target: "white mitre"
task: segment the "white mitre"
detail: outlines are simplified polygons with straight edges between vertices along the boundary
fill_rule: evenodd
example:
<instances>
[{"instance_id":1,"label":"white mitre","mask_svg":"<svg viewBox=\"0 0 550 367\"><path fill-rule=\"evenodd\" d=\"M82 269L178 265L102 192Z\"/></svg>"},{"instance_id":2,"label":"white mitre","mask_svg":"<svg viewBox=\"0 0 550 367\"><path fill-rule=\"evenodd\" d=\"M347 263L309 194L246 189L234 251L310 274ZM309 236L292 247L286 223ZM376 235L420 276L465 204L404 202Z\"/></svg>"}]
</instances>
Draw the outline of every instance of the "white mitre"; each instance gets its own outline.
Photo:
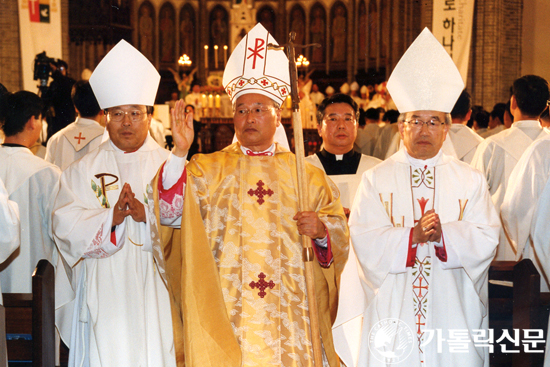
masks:
<instances>
[{"instance_id":1,"label":"white mitre","mask_svg":"<svg viewBox=\"0 0 550 367\"><path fill-rule=\"evenodd\" d=\"M387 88L400 113L415 111L429 110L450 113L463 89L464 85L460 72L445 49L426 27L407 50L398 63L392 73L387 84Z\"/></svg>"},{"instance_id":2,"label":"white mitre","mask_svg":"<svg viewBox=\"0 0 550 367\"><path fill-rule=\"evenodd\" d=\"M239 96L251 93L263 94L281 105L290 93L289 62L284 50L268 49L267 44L278 45L274 38L259 22L239 43L232 53L226 65L223 77L223 85L233 104Z\"/></svg>"},{"instance_id":3,"label":"white mitre","mask_svg":"<svg viewBox=\"0 0 550 367\"><path fill-rule=\"evenodd\" d=\"M348 83L344 83L340 88L340 92L344 94L348 94L350 91L350 87Z\"/></svg>"},{"instance_id":4,"label":"white mitre","mask_svg":"<svg viewBox=\"0 0 550 367\"><path fill-rule=\"evenodd\" d=\"M117 106L128 105L138 105L153 106L160 81L160 75L156 69L147 58L125 40L121 40L102 60L95 69L89 80L91 86L101 108L104 109Z\"/></svg>"}]
</instances>

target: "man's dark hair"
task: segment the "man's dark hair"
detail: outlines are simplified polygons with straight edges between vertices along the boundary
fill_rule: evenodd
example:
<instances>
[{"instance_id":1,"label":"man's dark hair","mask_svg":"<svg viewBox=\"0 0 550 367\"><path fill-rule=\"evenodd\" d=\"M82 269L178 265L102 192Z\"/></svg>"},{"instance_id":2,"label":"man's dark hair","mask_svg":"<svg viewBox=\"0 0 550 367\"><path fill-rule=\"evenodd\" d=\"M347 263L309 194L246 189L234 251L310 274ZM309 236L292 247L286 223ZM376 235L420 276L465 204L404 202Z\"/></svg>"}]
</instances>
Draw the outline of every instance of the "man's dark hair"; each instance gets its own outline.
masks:
<instances>
[{"instance_id":1,"label":"man's dark hair","mask_svg":"<svg viewBox=\"0 0 550 367\"><path fill-rule=\"evenodd\" d=\"M96 98L90 85L88 81L80 80L74 84L72 89L71 96L73 103L78 111L82 117L87 118L92 118L96 116L101 110Z\"/></svg>"},{"instance_id":2,"label":"man's dark hair","mask_svg":"<svg viewBox=\"0 0 550 367\"><path fill-rule=\"evenodd\" d=\"M465 90L463 90L455 104L450 114L452 118L465 119L468 113L472 107L472 103L470 94Z\"/></svg>"},{"instance_id":3,"label":"man's dark hair","mask_svg":"<svg viewBox=\"0 0 550 367\"><path fill-rule=\"evenodd\" d=\"M8 92L7 88L1 83L0 84L0 96L1 96L6 93Z\"/></svg>"},{"instance_id":4,"label":"man's dark hair","mask_svg":"<svg viewBox=\"0 0 550 367\"><path fill-rule=\"evenodd\" d=\"M370 108L368 109L367 109L365 114L366 118L366 119L375 120L379 120L380 114L377 108Z\"/></svg>"},{"instance_id":5,"label":"man's dark hair","mask_svg":"<svg viewBox=\"0 0 550 367\"><path fill-rule=\"evenodd\" d=\"M480 128L487 128L489 124L490 116L488 112L484 110L483 110L476 113L474 119L477 123L477 126Z\"/></svg>"},{"instance_id":6,"label":"man's dark hair","mask_svg":"<svg viewBox=\"0 0 550 367\"><path fill-rule=\"evenodd\" d=\"M366 126L366 118L365 111L361 109L358 111L360 112L359 116L358 125L362 127L365 126Z\"/></svg>"},{"instance_id":7,"label":"man's dark hair","mask_svg":"<svg viewBox=\"0 0 550 367\"><path fill-rule=\"evenodd\" d=\"M195 113L195 109L194 105L190 104L187 104L184 109L185 111L188 107L192 108L193 113Z\"/></svg>"},{"instance_id":8,"label":"man's dark hair","mask_svg":"<svg viewBox=\"0 0 550 367\"><path fill-rule=\"evenodd\" d=\"M504 103L497 103L493 108L492 112L491 110L490 116L494 119L495 118L499 118L501 123L503 124L504 122L504 116L506 109L506 104Z\"/></svg>"},{"instance_id":9,"label":"man's dark hair","mask_svg":"<svg viewBox=\"0 0 550 367\"><path fill-rule=\"evenodd\" d=\"M386 111L383 117L383 121L391 124L393 123L397 123L399 116L400 115L398 111L393 109Z\"/></svg>"},{"instance_id":10,"label":"man's dark hair","mask_svg":"<svg viewBox=\"0 0 550 367\"><path fill-rule=\"evenodd\" d=\"M345 103L351 106L355 114L355 118L358 122L359 118L359 108L357 104L351 96L344 94L338 93L324 99L318 107L317 112L317 120L319 125L321 124L324 117L325 111L327 107L331 104L340 103Z\"/></svg>"},{"instance_id":11,"label":"man's dark hair","mask_svg":"<svg viewBox=\"0 0 550 367\"><path fill-rule=\"evenodd\" d=\"M15 93L6 93L0 96L0 124L4 133L8 137L13 136L23 131L26 124L31 117L39 118L43 108L43 101L34 93L26 91L20 91Z\"/></svg>"},{"instance_id":12,"label":"man's dark hair","mask_svg":"<svg viewBox=\"0 0 550 367\"><path fill-rule=\"evenodd\" d=\"M550 97L550 92L548 83L545 79L535 75L526 75L515 80L513 84L513 95L522 114L532 117L538 117L543 112L547 105Z\"/></svg>"}]
</instances>

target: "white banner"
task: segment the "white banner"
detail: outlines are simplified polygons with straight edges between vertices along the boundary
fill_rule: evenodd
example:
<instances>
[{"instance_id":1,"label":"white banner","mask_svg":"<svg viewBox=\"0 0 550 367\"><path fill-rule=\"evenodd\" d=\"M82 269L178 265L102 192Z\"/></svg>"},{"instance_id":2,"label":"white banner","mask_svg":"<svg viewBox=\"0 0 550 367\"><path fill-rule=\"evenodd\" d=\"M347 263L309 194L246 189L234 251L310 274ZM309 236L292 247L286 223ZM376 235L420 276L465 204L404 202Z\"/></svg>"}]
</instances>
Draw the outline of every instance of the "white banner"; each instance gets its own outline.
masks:
<instances>
[{"instance_id":1,"label":"white banner","mask_svg":"<svg viewBox=\"0 0 550 367\"><path fill-rule=\"evenodd\" d=\"M459 70L466 86L472 33L473 21L473 15L475 0L433 0L433 17L432 32L449 53Z\"/></svg>"},{"instance_id":2,"label":"white banner","mask_svg":"<svg viewBox=\"0 0 550 367\"><path fill-rule=\"evenodd\" d=\"M61 7L60 0L18 0L20 33L21 55L23 82L23 89L37 93L39 81L33 81L34 58L38 54L46 50L47 56L51 58L62 58L61 14Z\"/></svg>"}]
</instances>

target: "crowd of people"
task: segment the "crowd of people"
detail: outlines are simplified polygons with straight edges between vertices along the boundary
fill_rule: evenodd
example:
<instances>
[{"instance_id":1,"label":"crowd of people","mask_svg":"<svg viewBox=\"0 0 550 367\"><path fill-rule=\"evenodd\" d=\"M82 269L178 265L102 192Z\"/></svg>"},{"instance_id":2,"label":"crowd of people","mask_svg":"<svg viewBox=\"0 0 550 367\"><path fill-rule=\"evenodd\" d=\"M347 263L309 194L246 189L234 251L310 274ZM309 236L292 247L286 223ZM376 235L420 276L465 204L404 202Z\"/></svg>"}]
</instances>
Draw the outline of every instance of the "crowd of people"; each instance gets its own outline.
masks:
<instances>
[{"instance_id":1,"label":"crowd of people","mask_svg":"<svg viewBox=\"0 0 550 367\"><path fill-rule=\"evenodd\" d=\"M69 348L69 366L380 366L401 362L409 366L489 366L489 347L474 342L478 333L488 336L488 270L492 260L532 259L542 276L541 289L548 292L548 231L544 230L549 215L550 133L540 122L548 118L549 85L541 76L525 75L513 82L509 104L497 104L490 114L473 106L457 68L441 44L426 28L409 48L385 83L372 87L344 84L336 94L328 88L325 97L308 77L298 81L302 101L304 126L313 122L324 144L319 152L307 158L300 173L300 160L291 152L281 124L282 108L292 87L285 52L270 48L258 58L253 45L276 42L261 24L256 25L230 55L223 77L223 87L231 102L236 142L212 154L196 154L197 122L193 104L183 99L173 103L170 126L174 147L170 152L151 136L152 112L161 76L152 64L130 44L121 40L98 65L88 80L74 82L71 96L77 119L49 138L45 160L30 152L42 134L43 101L33 92L0 90L0 122L4 137L0 150L0 277L2 293L31 293L31 274L39 259L48 259L55 267L55 321L60 337ZM450 332L463 331L461 353L449 341ZM299 174L308 180L302 192L297 185ZM313 325L317 324L321 351L317 349Z\"/></svg>"}]
</instances>

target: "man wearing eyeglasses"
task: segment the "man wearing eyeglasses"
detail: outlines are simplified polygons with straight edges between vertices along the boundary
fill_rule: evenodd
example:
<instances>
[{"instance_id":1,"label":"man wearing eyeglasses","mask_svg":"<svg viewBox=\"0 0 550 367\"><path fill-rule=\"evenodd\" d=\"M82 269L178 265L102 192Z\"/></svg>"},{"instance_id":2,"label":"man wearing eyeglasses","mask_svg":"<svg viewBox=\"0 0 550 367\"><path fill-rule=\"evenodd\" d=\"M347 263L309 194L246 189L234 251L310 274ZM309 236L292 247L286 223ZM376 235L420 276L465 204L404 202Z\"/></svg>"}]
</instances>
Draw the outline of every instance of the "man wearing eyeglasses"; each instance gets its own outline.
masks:
<instances>
[{"instance_id":1,"label":"man wearing eyeglasses","mask_svg":"<svg viewBox=\"0 0 550 367\"><path fill-rule=\"evenodd\" d=\"M409 366L488 366L489 350L473 340L488 336L488 316L487 273L498 242L499 222L483 176L476 170L441 151L450 123L450 112L463 88L461 76L447 52L435 37L426 28L408 49L392 73L387 86L402 116L398 123L402 146L399 151L364 174L352 208L349 223L352 243L360 265L358 275L362 285L361 289L348 289L340 294L339 303L354 302L364 304L362 323L358 323L355 333L335 342L352 356L343 362L348 366L386 366L389 362ZM457 337L462 341L458 346Z\"/></svg>"},{"instance_id":2,"label":"man wearing eyeglasses","mask_svg":"<svg viewBox=\"0 0 550 367\"><path fill-rule=\"evenodd\" d=\"M338 279L347 256L348 239L345 216L336 188L319 169L307 164L305 169L308 180L309 208L299 208L295 156L274 139L277 128L281 127L281 104L289 94L288 60L282 50L265 49L265 45L276 42L259 23L238 45L228 61L223 80L225 89L233 103L233 119L237 142L216 153L195 155L185 167L185 191L168 189L159 179L174 170L175 160L168 162L159 172L158 192L159 221L163 224L182 229L166 237L166 227L161 227L168 283L171 295L178 365L195 366L311 366L313 356L302 250L300 235L309 236L314 250L313 267L322 341L325 358L332 367L340 366L334 350L330 328L336 311ZM184 101L178 101L173 113L174 156L180 156L182 171L193 134L191 119L183 114Z\"/></svg>"},{"instance_id":3,"label":"man wearing eyeglasses","mask_svg":"<svg viewBox=\"0 0 550 367\"><path fill-rule=\"evenodd\" d=\"M158 72L142 54L125 41L120 41L105 57L96 68L90 79L90 84L100 106L106 113L106 130L110 136L101 145L67 168L61 177L60 192L56 199L53 220L54 235L63 257L58 263L56 277L56 321L64 342L70 347L69 364L96 366L176 366L168 291L159 271L159 264L154 255L149 224L154 220L150 183L161 165L169 156L169 152L159 146L148 133L151 119L151 113L160 79Z\"/></svg>"}]
</instances>

